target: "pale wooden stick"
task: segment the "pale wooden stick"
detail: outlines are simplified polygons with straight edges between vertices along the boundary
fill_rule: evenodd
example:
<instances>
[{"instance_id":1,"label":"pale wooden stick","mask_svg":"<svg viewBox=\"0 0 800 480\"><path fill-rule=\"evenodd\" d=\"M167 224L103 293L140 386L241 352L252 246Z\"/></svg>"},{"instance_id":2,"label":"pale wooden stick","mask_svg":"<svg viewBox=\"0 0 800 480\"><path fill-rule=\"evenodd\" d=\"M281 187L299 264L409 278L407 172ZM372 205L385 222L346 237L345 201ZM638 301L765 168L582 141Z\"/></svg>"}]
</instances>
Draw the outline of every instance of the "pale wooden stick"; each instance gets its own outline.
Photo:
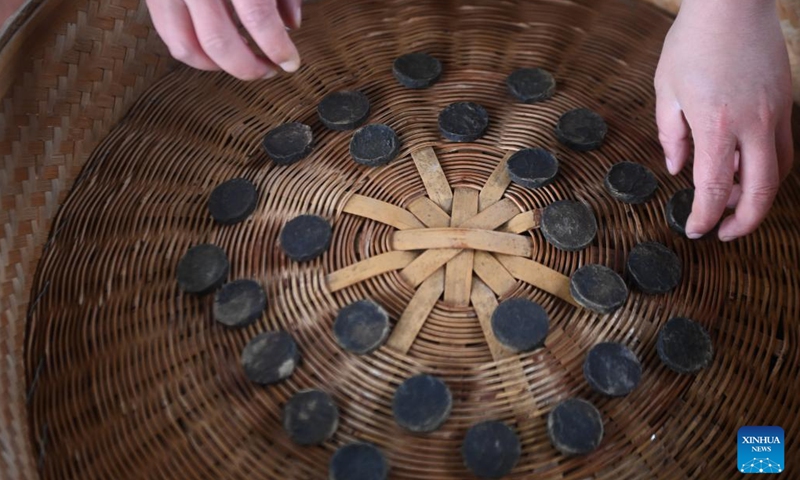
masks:
<instances>
[{"instance_id":1,"label":"pale wooden stick","mask_svg":"<svg viewBox=\"0 0 800 480\"><path fill-rule=\"evenodd\" d=\"M389 346L404 354L408 352L427 318L444 290L444 271L440 268L432 275L428 277L416 291L394 328L390 337L387 342Z\"/></svg>"},{"instance_id":2,"label":"pale wooden stick","mask_svg":"<svg viewBox=\"0 0 800 480\"><path fill-rule=\"evenodd\" d=\"M480 279L475 279L472 285L471 300L485 337L488 346L494 360L498 361L514 355L514 352L502 345L495 336L491 324L491 317L498 304L494 294Z\"/></svg>"},{"instance_id":3,"label":"pale wooden stick","mask_svg":"<svg viewBox=\"0 0 800 480\"><path fill-rule=\"evenodd\" d=\"M503 199L463 222L452 226L467 228L477 228L489 230L493 230L514 218L521 212L514 202L509 199Z\"/></svg>"},{"instance_id":4,"label":"pale wooden stick","mask_svg":"<svg viewBox=\"0 0 800 480\"><path fill-rule=\"evenodd\" d=\"M332 293L365 280L389 271L402 269L412 262L418 255L412 252L397 251L394 251L378 255L333 272L326 277L328 288Z\"/></svg>"},{"instance_id":5,"label":"pale wooden stick","mask_svg":"<svg viewBox=\"0 0 800 480\"><path fill-rule=\"evenodd\" d=\"M462 250L458 249L439 249L435 250L428 250L420 255L400 272L401 277L410 285L415 287L422 283L426 279L458 254Z\"/></svg>"},{"instance_id":6,"label":"pale wooden stick","mask_svg":"<svg viewBox=\"0 0 800 480\"><path fill-rule=\"evenodd\" d=\"M496 398L506 398L513 410L523 417L532 418L540 414L539 408L530 393L522 362L517 354L500 343L494 334L491 325L491 317L498 304L493 292L479 279L475 279L473 283L471 300L493 359L497 362L504 361L495 367L504 383L504 393Z\"/></svg>"},{"instance_id":7,"label":"pale wooden stick","mask_svg":"<svg viewBox=\"0 0 800 480\"><path fill-rule=\"evenodd\" d=\"M485 252L475 252L474 263L474 270L477 276L498 296L504 295L516 287L517 283L515 279L492 254Z\"/></svg>"},{"instance_id":8,"label":"pale wooden stick","mask_svg":"<svg viewBox=\"0 0 800 480\"><path fill-rule=\"evenodd\" d=\"M508 152L498 164L480 192L479 201L480 210L482 211L491 206L500 199L511 182L506 169L507 161L514 152Z\"/></svg>"},{"instance_id":9,"label":"pale wooden stick","mask_svg":"<svg viewBox=\"0 0 800 480\"><path fill-rule=\"evenodd\" d=\"M534 210L521 213L510 219L506 224L499 228L500 231L518 234L525 232L529 230L539 228L541 219L541 210Z\"/></svg>"},{"instance_id":10,"label":"pale wooden stick","mask_svg":"<svg viewBox=\"0 0 800 480\"><path fill-rule=\"evenodd\" d=\"M401 273L404 279L411 285L415 287L421 283L438 269L456 256L462 250L458 249L438 249L426 251L405 268ZM503 223L509 218L513 218L514 213L518 211L516 206L511 200L503 200L466 221L463 225L465 227L483 229L491 229ZM433 202L425 198L430 206L438 208ZM418 215L423 222L427 224L423 217ZM418 204L423 205L424 201ZM427 226L434 227L434 225Z\"/></svg>"},{"instance_id":11,"label":"pale wooden stick","mask_svg":"<svg viewBox=\"0 0 800 480\"><path fill-rule=\"evenodd\" d=\"M517 279L530 284L536 287L560 298L575 306L579 306L570 293L570 279L566 276L539 263L527 258L522 258L503 255L496 255L497 260L507 269L509 273Z\"/></svg>"},{"instance_id":12,"label":"pale wooden stick","mask_svg":"<svg viewBox=\"0 0 800 480\"><path fill-rule=\"evenodd\" d=\"M446 264L445 279L444 300L459 306L468 306L472 280L474 250L467 250L461 252ZM477 214L478 208L478 191L464 188L458 188L454 191L453 208L450 226L456 227Z\"/></svg>"},{"instance_id":13,"label":"pale wooden stick","mask_svg":"<svg viewBox=\"0 0 800 480\"><path fill-rule=\"evenodd\" d=\"M411 154L420 176L425 186L429 198L441 207L446 212L450 212L452 207L453 193L436 155L432 148L427 147L420 150L415 151Z\"/></svg>"},{"instance_id":14,"label":"pale wooden stick","mask_svg":"<svg viewBox=\"0 0 800 480\"><path fill-rule=\"evenodd\" d=\"M450 226L450 216L435 203L427 197L419 197L408 204L408 210L418 218L426 227L433 228L441 228Z\"/></svg>"},{"instance_id":15,"label":"pale wooden stick","mask_svg":"<svg viewBox=\"0 0 800 480\"><path fill-rule=\"evenodd\" d=\"M351 197L345 205L344 212L374 220L394 227L401 230L406 229L423 228L426 226L421 222L411 213L404 209L388 203L368 197L356 194Z\"/></svg>"},{"instance_id":16,"label":"pale wooden stick","mask_svg":"<svg viewBox=\"0 0 800 480\"><path fill-rule=\"evenodd\" d=\"M405 251L412 250L447 249L454 248L480 250L524 257L530 257L532 251L530 240L525 237L513 234L477 229L453 228L443 228L439 229L420 229L397 231L392 234L392 249Z\"/></svg>"}]
</instances>

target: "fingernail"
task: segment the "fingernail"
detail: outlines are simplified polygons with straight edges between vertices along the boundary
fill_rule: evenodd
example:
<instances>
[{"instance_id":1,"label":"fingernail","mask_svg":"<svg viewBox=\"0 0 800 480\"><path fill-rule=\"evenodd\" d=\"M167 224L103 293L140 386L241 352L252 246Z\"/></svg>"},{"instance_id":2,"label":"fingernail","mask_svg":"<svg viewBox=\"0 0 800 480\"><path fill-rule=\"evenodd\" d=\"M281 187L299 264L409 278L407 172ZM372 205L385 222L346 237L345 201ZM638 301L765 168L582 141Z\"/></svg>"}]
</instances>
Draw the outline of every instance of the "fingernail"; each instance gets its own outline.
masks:
<instances>
[{"instance_id":1,"label":"fingernail","mask_svg":"<svg viewBox=\"0 0 800 480\"><path fill-rule=\"evenodd\" d=\"M702 234L695 232L691 232L687 231L686 234L687 238L694 240L702 237Z\"/></svg>"},{"instance_id":2,"label":"fingernail","mask_svg":"<svg viewBox=\"0 0 800 480\"><path fill-rule=\"evenodd\" d=\"M265 80L267 79L270 79L276 76L278 72L274 70L270 69L268 73L261 78Z\"/></svg>"},{"instance_id":3,"label":"fingernail","mask_svg":"<svg viewBox=\"0 0 800 480\"><path fill-rule=\"evenodd\" d=\"M723 242L729 242L735 239L735 237L727 236L721 236L720 239Z\"/></svg>"},{"instance_id":4,"label":"fingernail","mask_svg":"<svg viewBox=\"0 0 800 480\"><path fill-rule=\"evenodd\" d=\"M280 66L284 71L289 72L294 72L299 68L300 64L300 63L299 59L293 59L280 64Z\"/></svg>"},{"instance_id":5,"label":"fingernail","mask_svg":"<svg viewBox=\"0 0 800 480\"><path fill-rule=\"evenodd\" d=\"M673 174L675 169L675 166L672 160L668 157L666 157L666 162L668 170L670 174Z\"/></svg>"}]
</instances>

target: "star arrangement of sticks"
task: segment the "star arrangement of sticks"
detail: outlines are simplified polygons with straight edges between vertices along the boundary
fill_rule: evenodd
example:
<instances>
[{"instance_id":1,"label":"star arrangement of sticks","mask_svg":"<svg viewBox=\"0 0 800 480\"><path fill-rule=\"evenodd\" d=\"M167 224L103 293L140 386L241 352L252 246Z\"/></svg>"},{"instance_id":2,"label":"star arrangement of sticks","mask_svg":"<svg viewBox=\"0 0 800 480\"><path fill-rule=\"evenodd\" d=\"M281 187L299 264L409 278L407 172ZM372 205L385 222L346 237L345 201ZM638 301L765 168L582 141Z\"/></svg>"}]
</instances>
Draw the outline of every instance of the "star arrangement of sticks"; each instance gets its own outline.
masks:
<instances>
[{"instance_id":1,"label":"star arrangement of sticks","mask_svg":"<svg viewBox=\"0 0 800 480\"><path fill-rule=\"evenodd\" d=\"M392 238L393 251L375 256L327 275L328 288L334 292L388 271L399 270L400 277L417 290L391 333L387 345L403 353L408 351L437 301L441 299L459 306L473 305L493 358L499 360L515 354L496 339L491 326L491 316L498 304L497 300L516 286L518 281L526 282L576 306L569 289L569 278L531 259L531 240L522 234L539 227L541 215L540 210L522 211L511 199L501 198L511 181L506 169L507 154L499 163L480 191L468 188L451 189L433 148L416 150L411 155L426 189L427 195L413 200L404 208L360 195L354 195L345 203L344 212L377 221L396 228Z\"/></svg>"}]
</instances>

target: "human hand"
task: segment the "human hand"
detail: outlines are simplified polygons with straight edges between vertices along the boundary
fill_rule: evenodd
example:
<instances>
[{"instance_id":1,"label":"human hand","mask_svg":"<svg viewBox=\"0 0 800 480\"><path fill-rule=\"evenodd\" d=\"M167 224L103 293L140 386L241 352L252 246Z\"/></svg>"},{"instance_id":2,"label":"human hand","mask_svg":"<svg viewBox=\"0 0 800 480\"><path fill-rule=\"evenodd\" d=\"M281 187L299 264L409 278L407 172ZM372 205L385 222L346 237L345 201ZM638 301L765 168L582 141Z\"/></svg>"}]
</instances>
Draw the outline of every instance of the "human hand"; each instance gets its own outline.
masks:
<instances>
[{"instance_id":1,"label":"human hand","mask_svg":"<svg viewBox=\"0 0 800 480\"><path fill-rule=\"evenodd\" d=\"M271 77L278 73L278 66L285 71L294 73L300 66L299 54L285 28L300 28L302 0L146 0L153 22L173 57L195 68L203 70L223 70L242 80L252 80ZM237 29L233 16L234 11L266 58L256 54L248 45Z\"/></svg>"},{"instance_id":2,"label":"human hand","mask_svg":"<svg viewBox=\"0 0 800 480\"><path fill-rule=\"evenodd\" d=\"M695 198L686 228L688 238L699 238L717 225L726 208L735 208L735 212L721 223L718 234L724 242L751 233L764 219L774 200L780 183L790 171L794 159L790 125L792 102L788 57L774 1L764 0L684 0L677 18L666 38L655 77L657 103L656 112L659 134L670 173L676 174L685 166L694 140L694 170Z\"/></svg>"}]
</instances>

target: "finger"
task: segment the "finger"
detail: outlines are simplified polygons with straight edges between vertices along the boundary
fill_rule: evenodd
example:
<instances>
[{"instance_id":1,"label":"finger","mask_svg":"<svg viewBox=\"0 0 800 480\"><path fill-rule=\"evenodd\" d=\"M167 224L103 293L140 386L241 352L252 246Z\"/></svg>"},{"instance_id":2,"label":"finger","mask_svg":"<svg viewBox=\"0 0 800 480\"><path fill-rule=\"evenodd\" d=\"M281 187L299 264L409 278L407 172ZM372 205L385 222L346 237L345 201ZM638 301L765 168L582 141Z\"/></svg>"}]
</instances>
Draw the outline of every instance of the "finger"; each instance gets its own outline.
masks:
<instances>
[{"instance_id":1,"label":"finger","mask_svg":"<svg viewBox=\"0 0 800 480\"><path fill-rule=\"evenodd\" d=\"M691 213L687 221L686 230L687 237L694 239L699 238L713 228L721 218L731 194L733 182L734 168L734 156L736 145L736 138L729 132L719 129L715 132L705 131L695 135L694 181L695 185L695 196Z\"/></svg>"},{"instance_id":2,"label":"finger","mask_svg":"<svg viewBox=\"0 0 800 480\"><path fill-rule=\"evenodd\" d=\"M219 66L206 55L198 40L189 11L182 0L148 0L147 3L154 26L167 46L173 58L194 68L202 70L220 70Z\"/></svg>"},{"instance_id":3,"label":"finger","mask_svg":"<svg viewBox=\"0 0 800 480\"><path fill-rule=\"evenodd\" d=\"M685 164L690 152L690 130L684 118L678 102L668 91L657 91L656 100L656 117L659 133L659 139L664 152L668 170L673 175L678 174Z\"/></svg>"},{"instance_id":4,"label":"finger","mask_svg":"<svg viewBox=\"0 0 800 480\"><path fill-rule=\"evenodd\" d=\"M264 54L274 63L287 72L294 72L300 67L299 53L289 37L277 7L276 0L233 0L233 4L242 23Z\"/></svg>"},{"instance_id":5,"label":"finger","mask_svg":"<svg viewBox=\"0 0 800 480\"><path fill-rule=\"evenodd\" d=\"M302 17L302 0L278 0L279 11L285 25L292 29L296 29L300 28Z\"/></svg>"},{"instance_id":6,"label":"finger","mask_svg":"<svg viewBox=\"0 0 800 480\"><path fill-rule=\"evenodd\" d=\"M726 219L721 226L719 232L720 240L729 241L748 234L754 231L766 216L776 196L780 182L776 148L773 135L766 135L750 139L741 146L742 156L740 175L742 192L734 214Z\"/></svg>"},{"instance_id":7,"label":"finger","mask_svg":"<svg viewBox=\"0 0 800 480\"><path fill-rule=\"evenodd\" d=\"M734 209L738 203L741 197L742 188L740 184L734 184L732 187L731 193L725 208L729 209Z\"/></svg>"},{"instance_id":8,"label":"finger","mask_svg":"<svg viewBox=\"0 0 800 480\"><path fill-rule=\"evenodd\" d=\"M791 171L794 160L794 149L791 125L791 106L788 111L778 123L776 127L775 143L779 170L779 179L784 180Z\"/></svg>"},{"instance_id":9,"label":"finger","mask_svg":"<svg viewBox=\"0 0 800 480\"><path fill-rule=\"evenodd\" d=\"M245 43L236 28L223 0L205 0L197 2L191 2L187 4L200 44L207 55L224 70L234 76L243 80L251 80L273 76L276 72L266 61L259 59Z\"/></svg>"}]
</instances>

